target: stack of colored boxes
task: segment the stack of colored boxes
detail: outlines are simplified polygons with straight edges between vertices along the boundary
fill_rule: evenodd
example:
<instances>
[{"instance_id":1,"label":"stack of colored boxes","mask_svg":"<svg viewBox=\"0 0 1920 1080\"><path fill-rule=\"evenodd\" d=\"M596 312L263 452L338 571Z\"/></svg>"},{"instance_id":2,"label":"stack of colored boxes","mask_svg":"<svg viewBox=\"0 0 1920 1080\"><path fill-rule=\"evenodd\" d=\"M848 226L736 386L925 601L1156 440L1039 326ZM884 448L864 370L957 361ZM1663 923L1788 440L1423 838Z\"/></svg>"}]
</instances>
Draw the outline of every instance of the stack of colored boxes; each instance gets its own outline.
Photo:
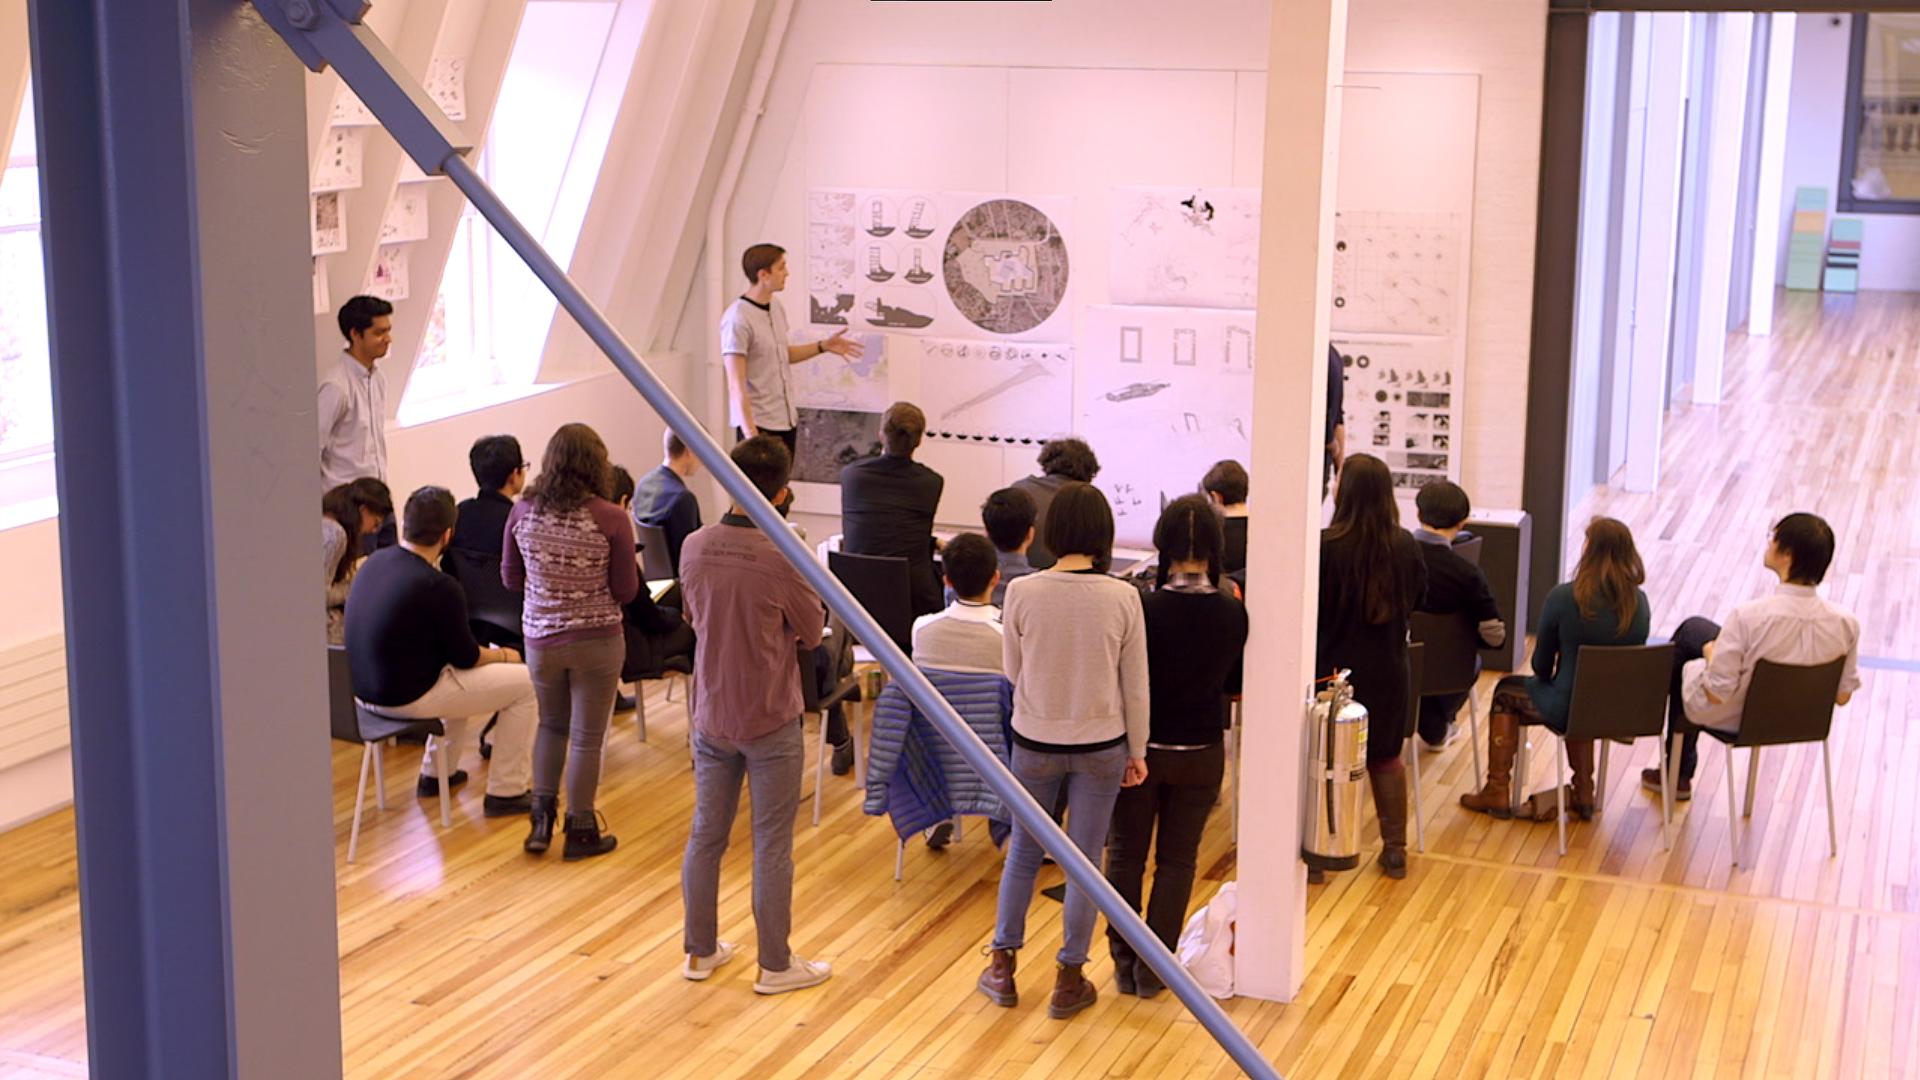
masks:
<instances>
[{"instance_id":1,"label":"stack of colored boxes","mask_svg":"<svg viewBox=\"0 0 1920 1080\"><path fill-rule=\"evenodd\" d=\"M1800 187L1796 191L1792 230L1790 234L1786 287L1795 290L1816 291L1820 289L1826 224L1827 189L1814 187Z\"/></svg>"},{"instance_id":2,"label":"stack of colored boxes","mask_svg":"<svg viewBox=\"0 0 1920 1080\"><path fill-rule=\"evenodd\" d=\"M1827 252L1824 286L1826 291L1851 293L1857 290L1859 258L1863 233L1863 221L1859 219L1837 219L1833 221Z\"/></svg>"}]
</instances>

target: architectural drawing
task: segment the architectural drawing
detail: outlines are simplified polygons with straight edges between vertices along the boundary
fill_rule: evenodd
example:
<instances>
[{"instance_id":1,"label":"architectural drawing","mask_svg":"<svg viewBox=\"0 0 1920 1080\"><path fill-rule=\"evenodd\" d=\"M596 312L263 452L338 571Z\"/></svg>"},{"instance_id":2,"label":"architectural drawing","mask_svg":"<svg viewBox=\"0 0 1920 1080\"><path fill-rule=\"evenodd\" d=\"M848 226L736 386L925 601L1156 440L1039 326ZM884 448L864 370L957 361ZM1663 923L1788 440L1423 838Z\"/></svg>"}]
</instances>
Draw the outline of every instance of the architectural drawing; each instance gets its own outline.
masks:
<instances>
[{"instance_id":1,"label":"architectural drawing","mask_svg":"<svg viewBox=\"0 0 1920 1080\"><path fill-rule=\"evenodd\" d=\"M1257 300L1260 204L1258 188L1166 188L1132 187L1113 190L1110 253L1110 290L1114 303L1200 307L1251 308Z\"/></svg>"},{"instance_id":2,"label":"architectural drawing","mask_svg":"<svg viewBox=\"0 0 1920 1080\"><path fill-rule=\"evenodd\" d=\"M1037 443L1072 431L1073 351L1065 345L1015 343L929 338L921 340L921 404L928 417L928 435L935 438L1005 443Z\"/></svg>"},{"instance_id":3,"label":"architectural drawing","mask_svg":"<svg viewBox=\"0 0 1920 1080\"><path fill-rule=\"evenodd\" d=\"M792 477L795 481L832 484L838 484L840 469L855 461L878 455L883 451L879 431L881 417L880 413L846 410L800 408L798 412L797 450Z\"/></svg>"},{"instance_id":4,"label":"architectural drawing","mask_svg":"<svg viewBox=\"0 0 1920 1080\"><path fill-rule=\"evenodd\" d=\"M407 247L403 245L384 245L379 248L374 265L369 272L362 291L368 295L376 296L389 301L400 301L408 298L410 289Z\"/></svg>"},{"instance_id":5,"label":"architectural drawing","mask_svg":"<svg viewBox=\"0 0 1920 1080\"><path fill-rule=\"evenodd\" d=\"M897 262L888 245L875 242L867 244L864 275L870 282L881 283L892 280L896 275Z\"/></svg>"},{"instance_id":6,"label":"architectural drawing","mask_svg":"<svg viewBox=\"0 0 1920 1080\"><path fill-rule=\"evenodd\" d=\"M930 282L935 275L925 267L925 249L916 245L911 250L911 267L902 275L905 281L918 285Z\"/></svg>"},{"instance_id":7,"label":"architectural drawing","mask_svg":"<svg viewBox=\"0 0 1920 1080\"><path fill-rule=\"evenodd\" d=\"M328 130L322 141L318 158L312 171L311 190L317 192L345 190L359 188L363 182L363 168L366 127L335 127Z\"/></svg>"},{"instance_id":8,"label":"architectural drawing","mask_svg":"<svg viewBox=\"0 0 1920 1080\"><path fill-rule=\"evenodd\" d=\"M860 304L859 316L867 325L889 329L906 330L924 329L934 322L935 310L932 294L926 289L907 287L877 289L866 295Z\"/></svg>"},{"instance_id":9,"label":"architectural drawing","mask_svg":"<svg viewBox=\"0 0 1920 1080\"><path fill-rule=\"evenodd\" d=\"M1459 408L1453 368L1459 354L1453 338L1396 336L1370 337L1336 337L1331 344L1341 357L1344 383L1345 418L1350 446L1363 447L1386 462L1394 475L1394 484L1403 500L1410 500L1421 486L1435 479L1459 479L1459 470L1449 450Z\"/></svg>"},{"instance_id":10,"label":"architectural drawing","mask_svg":"<svg viewBox=\"0 0 1920 1080\"><path fill-rule=\"evenodd\" d=\"M794 402L803 408L834 409L875 413L883 411L891 401L886 333L866 332L852 335L864 348L859 359L850 359L828 353L791 367Z\"/></svg>"},{"instance_id":11,"label":"architectural drawing","mask_svg":"<svg viewBox=\"0 0 1920 1080\"><path fill-rule=\"evenodd\" d=\"M860 225L870 237L885 237L891 235L897 226L897 212L892 201L884 196L872 195L865 199L865 212L861 215Z\"/></svg>"},{"instance_id":12,"label":"architectural drawing","mask_svg":"<svg viewBox=\"0 0 1920 1080\"><path fill-rule=\"evenodd\" d=\"M806 269L809 292L809 321L815 325L844 326L857 315L861 325L907 330L928 328L940 314L935 298L924 290L914 289L904 293L873 287L906 282L920 286L933 281L932 256L919 246L897 247L900 236L932 235L941 225L934 196L897 191L849 189L815 189L806 194L807 234ZM903 274L905 258L916 260Z\"/></svg>"},{"instance_id":13,"label":"architectural drawing","mask_svg":"<svg viewBox=\"0 0 1920 1080\"><path fill-rule=\"evenodd\" d=\"M1463 230L1460 215L1448 213L1407 213L1370 211L1337 213L1332 264L1334 303L1332 326L1336 331L1437 336L1452 334L1463 318L1464 282Z\"/></svg>"},{"instance_id":14,"label":"architectural drawing","mask_svg":"<svg viewBox=\"0 0 1920 1080\"><path fill-rule=\"evenodd\" d=\"M942 256L944 278L949 298L960 315L979 328L998 334L1018 334L1041 326L1065 300L1069 279L1068 253L1062 233L1048 215L1025 201L1002 198L983 201L960 216L949 235Z\"/></svg>"},{"instance_id":15,"label":"architectural drawing","mask_svg":"<svg viewBox=\"0 0 1920 1080\"><path fill-rule=\"evenodd\" d=\"M925 239L934 235L937 212L933 200L926 196L913 196L903 203L902 214L905 221L903 232L909 237L915 239Z\"/></svg>"},{"instance_id":16,"label":"architectural drawing","mask_svg":"<svg viewBox=\"0 0 1920 1080\"><path fill-rule=\"evenodd\" d=\"M1127 363L1143 363L1142 349L1143 345L1143 329L1138 326L1121 326L1120 331L1119 361Z\"/></svg>"},{"instance_id":17,"label":"architectural drawing","mask_svg":"<svg viewBox=\"0 0 1920 1080\"><path fill-rule=\"evenodd\" d=\"M466 102L465 60L457 57L436 57L430 61L424 88L450 121L464 121L467 115Z\"/></svg>"},{"instance_id":18,"label":"architectural drawing","mask_svg":"<svg viewBox=\"0 0 1920 1080\"><path fill-rule=\"evenodd\" d=\"M345 201L341 192L323 192L311 195L311 250L314 255L329 254L345 251L348 245L345 212Z\"/></svg>"},{"instance_id":19,"label":"architectural drawing","mask_svg":"<svg viewBox=\"0 0 1920 1080\"><path fill-rule=\"evenodd\" d=\"M429 228L427 191L417 187L397 187L394 196L390 201L380 229L379 243L386 244L427 240Z\"/></svg>"},{"instance_id":20,"label":"architectural drawing","mask_svg":"<svg viewBox=\"0 0 1920 1080\"><path fill-rule=\"evenodd\" d=\"M1230 324L1225 331L1225 364L1228 370L1251 371L1253 366L1253 340L1251 328Z\"/></svg>"}]
</instances>

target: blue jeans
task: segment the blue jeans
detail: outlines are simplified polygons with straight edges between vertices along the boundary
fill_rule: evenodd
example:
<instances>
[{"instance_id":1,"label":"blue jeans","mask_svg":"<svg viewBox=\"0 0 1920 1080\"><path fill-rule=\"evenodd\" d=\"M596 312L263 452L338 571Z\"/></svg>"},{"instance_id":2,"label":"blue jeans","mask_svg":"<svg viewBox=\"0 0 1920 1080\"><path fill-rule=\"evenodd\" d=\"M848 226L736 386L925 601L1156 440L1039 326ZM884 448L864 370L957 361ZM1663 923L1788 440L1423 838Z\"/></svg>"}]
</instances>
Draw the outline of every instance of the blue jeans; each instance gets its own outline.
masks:
<instances>
[{"instance_id":1,"label":"blue jeans","mask_svg":"<svg viewBox=\"0 0 1920 1080\"><path fill-rule=\"evenodd\" d=\"M1066 833L1096 867L1100 865L1127 761L1125 745L1094 751L1064 754L1035 752L1017 744L1012 749L1012 770L1039 805L1050 808L1064 785L1067 797ZM1024 945L1027 913L1044 852L1036 838L1015 820L1000 886L993 949L1019 950ZM1087 963L1098 912L1089 895L1069 883L1063 919L1065 942L1057 957L1059 963L1072 966Z\"/></svg>"}]
</instances>

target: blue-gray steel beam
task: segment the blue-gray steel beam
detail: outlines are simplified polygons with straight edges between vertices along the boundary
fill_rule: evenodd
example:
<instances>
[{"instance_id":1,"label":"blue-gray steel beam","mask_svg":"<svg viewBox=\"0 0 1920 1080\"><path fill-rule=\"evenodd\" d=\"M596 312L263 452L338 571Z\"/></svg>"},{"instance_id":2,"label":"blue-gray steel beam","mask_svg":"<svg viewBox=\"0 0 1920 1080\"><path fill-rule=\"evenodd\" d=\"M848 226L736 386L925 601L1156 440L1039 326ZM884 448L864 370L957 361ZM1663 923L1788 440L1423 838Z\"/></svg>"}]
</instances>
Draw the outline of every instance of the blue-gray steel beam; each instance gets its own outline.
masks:
<instances>
[{"instance_id":1,"label":"blue-gray steel beam","mask_svg":"<svg viewBox=\"0 0 1920 1080\"><path fill-rule=\"evenodd\" d=\"M311 325L303 300L306 273L287 248L304 243L302 74L267 28L237 0L122 3L111 0L31 0L30 22L48 294L90 1072L105 1077L338 1076L340 1049L321 638L301 604L312 592L294 537L309 543L313 499Z\"/></svg>"},{"instance_id":2,"label":"blue-gray steel beam","mask_svg":"<svg viewBox=\"0 0 1920 1080\"><path fill-rule=\"evenodd\" d=\"M1277 1079L1278 1073L1085 856L848 591L812 554L712 437L460 155L436 106L424 97L363 26L351 26L312 0L253 0L307 62L332 63L350 87L425 172L448 175L501 237L508 242L602 351L805 578L941 733L1007 804L1022 826L1036 836L1076 887L1087 891L1110 922L1249 1075Z\"/></svg>"}]
</instances>

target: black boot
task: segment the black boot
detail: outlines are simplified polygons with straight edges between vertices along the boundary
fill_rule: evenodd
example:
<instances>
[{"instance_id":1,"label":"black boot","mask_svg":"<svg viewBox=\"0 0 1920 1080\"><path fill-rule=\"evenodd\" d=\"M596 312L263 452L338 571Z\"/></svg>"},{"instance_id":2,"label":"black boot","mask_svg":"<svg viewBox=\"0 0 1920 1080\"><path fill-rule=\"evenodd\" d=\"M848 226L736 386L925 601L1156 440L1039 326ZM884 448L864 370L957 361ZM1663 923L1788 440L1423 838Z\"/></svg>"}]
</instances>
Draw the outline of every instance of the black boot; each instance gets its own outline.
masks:
<instances>
[{"instance_id":1,"label":"black boot","mask_svg":"<svg viewBox=\"0 0 1920 1080\"><path fill-rule=\"evenodd\" d=\"M528 853L543 854L550 848L557 811L557 796L543 796L535 794L532 798L530 814L530 832L523 846Z\"/></svg>"},{"instance_id":2,"label":"black boot","mask_svg":"<svg viewBox=\"0 0 1920 1080\"><path fill-rule=\"evenodd\" d=\"M583 815L570 812L567 816L563 860L575 861L602 855L612 851L617 845L617 838L610 834L603 834L598 814L591 812Z\"/></svg>"}]
</instances>

